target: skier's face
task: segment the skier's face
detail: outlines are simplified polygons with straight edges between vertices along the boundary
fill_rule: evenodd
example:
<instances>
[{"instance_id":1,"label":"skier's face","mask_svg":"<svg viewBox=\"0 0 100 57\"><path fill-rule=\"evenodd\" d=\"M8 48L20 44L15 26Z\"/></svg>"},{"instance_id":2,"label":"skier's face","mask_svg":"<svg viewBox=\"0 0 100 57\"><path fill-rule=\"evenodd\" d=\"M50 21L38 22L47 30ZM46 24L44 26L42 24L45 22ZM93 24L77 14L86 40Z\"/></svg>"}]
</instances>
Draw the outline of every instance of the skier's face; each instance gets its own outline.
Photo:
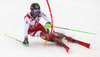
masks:
<instances>
[{"instance_id":1,"label":"skier's face","mask_svg":"<svg viewBox=\"0 0 100 57\"><path fill-rule=\"evenodd\" d=\"M35 13L33 14L35 15L39 15L39 12Z\"/></svg>"},{"instance_id":2,"label":"skier's face","mask_svg":"<svg viewBox=\"0 0 100 57\"><path fill-rule=\"evenodd\" d=\"M34 11L33 11L35 15L39 15L40 9L34 9Z\"/></svg>"}]
</instances>

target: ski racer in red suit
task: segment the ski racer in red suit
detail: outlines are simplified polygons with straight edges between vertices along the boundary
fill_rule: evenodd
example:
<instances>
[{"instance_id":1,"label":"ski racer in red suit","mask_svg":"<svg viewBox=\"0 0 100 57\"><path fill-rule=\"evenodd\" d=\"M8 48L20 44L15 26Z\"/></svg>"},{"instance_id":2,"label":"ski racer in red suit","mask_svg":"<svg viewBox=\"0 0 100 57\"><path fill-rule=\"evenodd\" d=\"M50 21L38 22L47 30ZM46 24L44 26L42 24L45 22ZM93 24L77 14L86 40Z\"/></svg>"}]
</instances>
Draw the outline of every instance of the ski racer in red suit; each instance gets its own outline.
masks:
<instances>
[{"instance_id":1,"label":"ski racer in red suit","mask_svg":"<svg viewBox=\"0 0 100 57\"><path fill-rule=\"evenodd\" d=\"M24 38L25 38L23 42L23 45L27 45L25 46L29 45L28 39L28 35L30 35L34 37L40 37L45 40L47 39L50 33L50 30L46 28L40 23L39 24L39 19L40 21L41 17L48 22L46 24L48 23L51 24L51 21L49 17L42 12L39 4L37 3L32 3L30 7L31 12L27 13L24 19ZM69 41L72 42L78 42L76 40L70 37L69 37L57 32L53 32L51 37L50 37L48 41L54 42L58 45L59 45L63 46L66 50L68 53L69 47L68 47L60 40L63 38L64 38Z\"/></svg>"}]
</instances>

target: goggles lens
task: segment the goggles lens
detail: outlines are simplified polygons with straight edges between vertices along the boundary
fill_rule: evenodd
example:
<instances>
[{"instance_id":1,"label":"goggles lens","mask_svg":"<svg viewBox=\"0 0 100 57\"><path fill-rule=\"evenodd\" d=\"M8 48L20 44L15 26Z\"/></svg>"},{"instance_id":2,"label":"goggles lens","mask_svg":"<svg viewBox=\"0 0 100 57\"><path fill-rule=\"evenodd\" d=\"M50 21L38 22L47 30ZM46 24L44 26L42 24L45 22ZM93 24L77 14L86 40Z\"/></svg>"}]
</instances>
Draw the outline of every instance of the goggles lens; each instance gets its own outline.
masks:
<instances>
[{"instance_id":1,"label":"goggles lens","mask_svg":"<svg viewBox=\"0 0 100 57\"><path fill-rule=\"evenodd\" d=\"M34 9L33 13L34 12L35 13L40 12L40 9Z\"/></svg>"}]
</instances>

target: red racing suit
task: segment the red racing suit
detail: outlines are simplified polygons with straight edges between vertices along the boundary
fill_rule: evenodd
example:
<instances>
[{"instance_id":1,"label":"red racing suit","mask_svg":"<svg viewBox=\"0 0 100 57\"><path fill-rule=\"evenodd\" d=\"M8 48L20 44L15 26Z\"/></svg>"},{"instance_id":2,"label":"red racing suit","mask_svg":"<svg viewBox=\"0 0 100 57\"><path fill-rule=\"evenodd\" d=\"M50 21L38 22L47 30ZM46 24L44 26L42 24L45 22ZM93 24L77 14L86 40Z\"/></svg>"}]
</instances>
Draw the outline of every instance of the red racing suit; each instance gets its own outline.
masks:
<instances>
[{"instance_id":1,"label":"red racing suit","mask_svg":"<svg viewBox=\"0 0 100 57\"><path fill-rule=\"evenodd\" d=\"M29 12L24 18L24 37L27 38L28 38L28 34L29 35L36 37L40 37L40 33L43 32L47 34L51 33L50 32L50 30L46 28L41 24L40 25L39 21L41 18L41 17L48 22L51 22L50 18L47 16L42 12L40 12L40 13L37 17L33 18L30 14Z\"/></svg>"}]
</instances>

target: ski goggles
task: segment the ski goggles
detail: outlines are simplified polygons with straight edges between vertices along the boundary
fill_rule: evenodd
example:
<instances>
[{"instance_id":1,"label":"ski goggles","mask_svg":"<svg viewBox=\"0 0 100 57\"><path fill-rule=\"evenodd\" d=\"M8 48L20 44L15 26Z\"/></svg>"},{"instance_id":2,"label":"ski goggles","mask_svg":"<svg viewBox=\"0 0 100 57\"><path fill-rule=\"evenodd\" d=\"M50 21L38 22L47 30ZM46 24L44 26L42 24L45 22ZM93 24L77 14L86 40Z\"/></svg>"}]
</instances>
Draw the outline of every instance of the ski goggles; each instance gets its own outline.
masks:
<instances>
[{"instance_id":1,"label":"ski goggles","mask_svg":"<svg viewBox=\"0 0 100 57\"><path fill-rule=\"evenodd\" d=\"M35 13L40 12L40 9L34 9L33 12Z\"/></svg>"}]
</instances>

